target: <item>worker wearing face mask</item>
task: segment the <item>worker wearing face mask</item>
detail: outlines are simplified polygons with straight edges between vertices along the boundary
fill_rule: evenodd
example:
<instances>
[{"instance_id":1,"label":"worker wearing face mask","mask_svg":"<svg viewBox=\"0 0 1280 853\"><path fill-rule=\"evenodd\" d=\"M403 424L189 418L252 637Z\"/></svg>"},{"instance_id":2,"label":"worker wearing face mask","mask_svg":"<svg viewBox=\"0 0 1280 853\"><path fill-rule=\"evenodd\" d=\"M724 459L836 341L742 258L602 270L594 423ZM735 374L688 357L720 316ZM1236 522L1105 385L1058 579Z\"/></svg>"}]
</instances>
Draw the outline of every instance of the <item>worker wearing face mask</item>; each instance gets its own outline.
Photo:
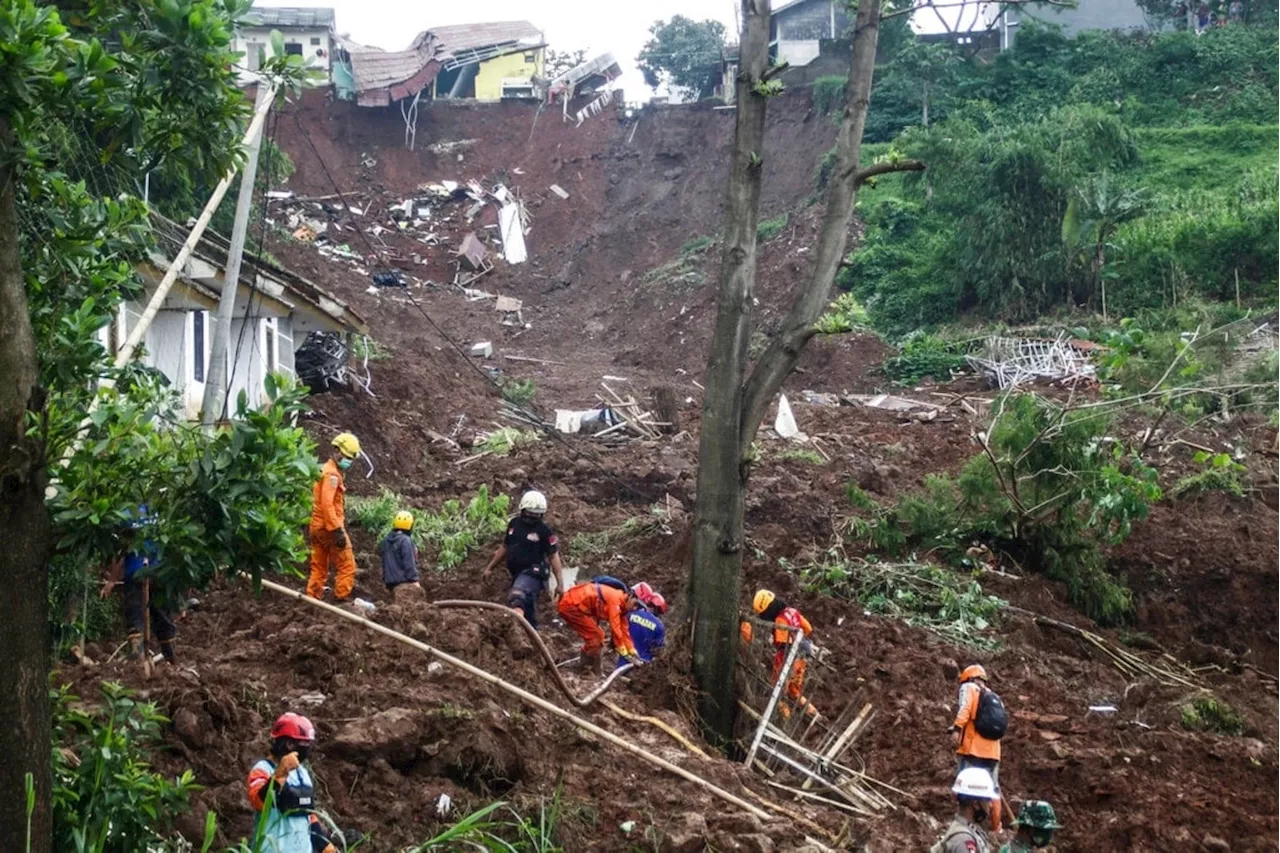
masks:
<instances>
[{"instance_id":1,"label":"worker wearing face mask","mask_svg":"<svg viewBox=\"0 0 1280 853\"><path fill-rule=\"evenodd\" d=\"M336 600L344 601L351 595L354 588L356 568L353 550L345 528L344 508L345 500L345 483L344 474L361 451L358 439L352 433L341 433L333 438L330 458L323 464L321 476L313 488L313 507L310 525L311 556L310 561L310 574L306 590L308 596L318 599L323 598L331 563L336 565L334 591Z\"/></svg>"},{"instance_id":2,"label":"worker wearing face mask","mask_svg":"<svg viewBox=\"0 0 1280 853\"><path fill-rule=\"evenodd\" d=\"M1024 804L1013 825L1016 829L1016 834L1011 842L1002 846L999 853L1029 853L1033 850L1045 848L1052 843L1055 831L1064 828L1058 822L1053 807L1047 801L1031 801Z\"/></svg>"}]
</instances>

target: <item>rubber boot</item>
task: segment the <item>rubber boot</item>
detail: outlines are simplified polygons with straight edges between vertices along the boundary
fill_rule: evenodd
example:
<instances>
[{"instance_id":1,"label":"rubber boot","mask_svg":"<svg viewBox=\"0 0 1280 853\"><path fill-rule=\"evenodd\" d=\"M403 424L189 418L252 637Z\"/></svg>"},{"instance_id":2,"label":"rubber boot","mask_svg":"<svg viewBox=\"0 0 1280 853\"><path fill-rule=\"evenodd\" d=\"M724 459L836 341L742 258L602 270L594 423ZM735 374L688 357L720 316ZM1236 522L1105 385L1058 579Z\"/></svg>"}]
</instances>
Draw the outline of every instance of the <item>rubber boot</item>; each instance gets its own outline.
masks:
<instances>
[{"instance_id":1,"label":"rubber boot","mask_svg":"<svg viewBox=\"0 0 1280 853\"><path fill-rule=\"evenodd\" d=\"M175 665L176 661L175 656L174 641L173 639L161 641L161 652L165 661L171 665Z\"/></svg>"},{"instance_id":2,"label":"rubber boot","mask_svg":"<svg viewBox=\"0 0 1280 853\"><path fill-rule=\"evenodd\" d=\"M583 671L588 674L599 676L602 674L602 656L599 651L594 654L589 655L585 653L581 656L581 662Z\"/></svg>"},{"instance_id":3,"label":"rubber boot","mask_svg":"<svg viewBox=\"0 0 1280 853\"><path fill-rule=\"evenodd\" d=\"M130 634L127 639L127 651L125 656L127 660L139 660L145 657L146 651L141 634Z\"/></svg>"}]
</instances>

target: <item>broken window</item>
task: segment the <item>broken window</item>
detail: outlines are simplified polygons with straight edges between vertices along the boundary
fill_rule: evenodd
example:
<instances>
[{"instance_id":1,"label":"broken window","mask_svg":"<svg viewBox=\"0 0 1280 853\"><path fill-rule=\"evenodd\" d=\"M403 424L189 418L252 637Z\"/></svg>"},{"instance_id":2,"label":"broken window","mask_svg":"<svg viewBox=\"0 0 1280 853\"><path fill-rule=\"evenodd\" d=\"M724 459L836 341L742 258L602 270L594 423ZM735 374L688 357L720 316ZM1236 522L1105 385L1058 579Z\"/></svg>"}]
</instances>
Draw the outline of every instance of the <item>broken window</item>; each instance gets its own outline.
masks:
<instances>
[{"instance_id":1,"label":"broken window","mask_svg":"<svg viewBox=\"0 0 1280 853\"><path fill-rule=\"evenodd\" d=\"M285 44L285 55L296 55L301 56L303 52L303 47L301 43L291 42Z\"/></svg>"}]
</instances>

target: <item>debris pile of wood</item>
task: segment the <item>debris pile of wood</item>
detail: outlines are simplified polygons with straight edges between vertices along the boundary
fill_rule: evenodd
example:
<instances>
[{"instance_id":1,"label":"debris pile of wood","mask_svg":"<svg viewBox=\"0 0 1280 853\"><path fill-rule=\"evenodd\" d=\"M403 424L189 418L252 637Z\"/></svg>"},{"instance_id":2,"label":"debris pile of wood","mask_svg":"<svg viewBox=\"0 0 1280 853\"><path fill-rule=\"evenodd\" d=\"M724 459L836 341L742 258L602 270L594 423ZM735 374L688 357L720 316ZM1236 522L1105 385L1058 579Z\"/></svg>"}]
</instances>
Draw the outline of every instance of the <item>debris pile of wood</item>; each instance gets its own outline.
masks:
<instances>
[{"instance_id":1,"label":"debris pile of wood","mask_svg":"<svg viewBox=\"0 0 1280 853\"><path fill-rule=\"evenodd\" d=\"M617 424L594 434L594 438L604 438L618 433L625 429L636 437L655 440L661 437L661 428L671 424L658 421L651 411L641 410L633 395L623 399L605 381L600 384L610 399L597 394L596 398L607 406L619 420Z\"/></svg>"},{"instance_id":2,"label":"debris pile of wood","mask_svg":"<svg viewBox=\"0 0 1280 853\"><path fill-rule=\"evenodd\" d=\"M1034 381L1096 381L1096 370L1089 357L1089 350L1095 346L1085 342L1078 342L1061 335L1056 339L1010 338L994 336L987 339L981 352L965 356L966 362L996 388L1004 390Z\"/></svg>"}]
</instances>

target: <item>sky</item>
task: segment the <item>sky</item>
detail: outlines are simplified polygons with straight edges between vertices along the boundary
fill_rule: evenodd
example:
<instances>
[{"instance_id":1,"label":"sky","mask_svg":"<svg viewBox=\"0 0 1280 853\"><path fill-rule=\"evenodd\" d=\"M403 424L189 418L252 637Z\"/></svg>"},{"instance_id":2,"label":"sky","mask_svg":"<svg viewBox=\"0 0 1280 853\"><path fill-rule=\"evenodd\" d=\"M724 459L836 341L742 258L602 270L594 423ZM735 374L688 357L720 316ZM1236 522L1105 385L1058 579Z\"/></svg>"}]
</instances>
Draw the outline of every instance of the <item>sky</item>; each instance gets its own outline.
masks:
<instances>
[{"instance_id":1,"label":"sky","mask_svg":"<svg viewBox=\"0 0 1280 853\"><path fill-rule=\"evenodd\" d=\"M591 0L476 0L470 3L435 0L257 0L256 6L318 6L335 8L337 32L348 34L354 41L391 50L404 50L418 33L433 26L526 19L542 30L549 46L558 51L587 50L588 58L610 51L624 71L620 83L627 101L645 101L655 93L645 84L634 59L649 37L649 27L657 20L666 20L678 14L698 20L711 19L721 21L730 40L739 29L735 19L739 0L648 0L638 3ZM916 15L917 28L928 33L942 29L932 11ZM944 9L953 26L958 10ZM974 9L965 10L966 23L972 19ZM786 0L774 0L775 8Z\"/></svg>"}]
</instances>

